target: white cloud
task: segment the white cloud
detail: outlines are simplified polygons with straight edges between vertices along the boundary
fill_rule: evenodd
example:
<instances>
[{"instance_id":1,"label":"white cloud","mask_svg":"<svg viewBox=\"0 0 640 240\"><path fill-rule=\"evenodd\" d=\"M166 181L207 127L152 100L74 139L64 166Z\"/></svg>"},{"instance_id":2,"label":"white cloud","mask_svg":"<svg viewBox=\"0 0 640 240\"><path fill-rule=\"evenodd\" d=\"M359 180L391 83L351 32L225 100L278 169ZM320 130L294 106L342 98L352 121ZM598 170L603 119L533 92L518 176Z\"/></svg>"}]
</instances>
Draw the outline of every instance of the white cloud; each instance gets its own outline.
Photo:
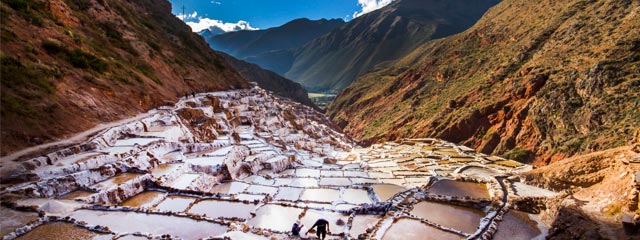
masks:
<instances>
[{"instance_id":1,"label":"white cloud","mask_svg":"<svg viewBox=\"0 0 640 240\"><path fill-rule=\"evenodd\" d=\"M178 14L177 17L182 20L191 27L193 32L199 32L206 29L213 28L218 28L226 32L230 32L244 30L259 30L259 28L254 28L246 21L241 20L236 23L226 23L219 20L201 17L198 17L197 10L192 13L188 14Z\"/></svg>"},{"instance_id":2,"label":"white cloud","mask_svg":"<svg viewBox=\"0 0 640 240\"><path fill-rule=\"evenodd\" d=\"M210 3L212 4L221 5L222 3L218 1L211 1Z\"/></svg>"},{"instance_id":3,"label":"white cloud","mask_svg":"<svg viewBox=\"0 0 640 240\"><path fill-rule=\"evenodd\" d=\"M354 18L356 18L367 13L374 11L383 7L389 4L395 0L358 0L358 4L363 8L361 9L363 10L354 12L353 17Z\"/></svg>"},{"instance_id":4,"label":"white cloud","mask_svg":"<svg viewBox=\"0 0 640 240\"><path fill-rule=\"evenodd\" d=\"M199 17L196 21L187 21L186 24L190 26L194 32L198 32L212 27L216 27L221 29L226 32L230 32L244 30L259 30L259 28L255 28L251 26L248 22L241 20L236 23L226 23L219 20L207 18L203 18Z\"/></svg>"},{"instance_id":5,"label":"white cloud","mask_svg":"<svg viewBox=\"0 0 640 240\"><path fill-rule=\"evenodd\" d=\"M178 14L177 17L182 20L184 21L187 20L191 19L195 19L198 15L197 11L192 12L194 13L188 14Z\"/></svg>"}]
</instances>

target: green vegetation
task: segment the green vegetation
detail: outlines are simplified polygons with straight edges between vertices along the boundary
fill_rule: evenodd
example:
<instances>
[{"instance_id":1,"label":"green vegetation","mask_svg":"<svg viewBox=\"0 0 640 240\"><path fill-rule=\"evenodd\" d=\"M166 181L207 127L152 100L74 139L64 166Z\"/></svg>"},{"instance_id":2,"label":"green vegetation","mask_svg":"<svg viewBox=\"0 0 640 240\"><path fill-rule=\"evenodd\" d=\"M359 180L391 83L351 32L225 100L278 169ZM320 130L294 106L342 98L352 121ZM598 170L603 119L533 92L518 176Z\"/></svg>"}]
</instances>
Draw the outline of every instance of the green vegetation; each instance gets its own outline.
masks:
<instances>
[{"instance_id":1,"label":"green vegetation","mask_svg":"<svg viewBox=\"0 0 640 240\"><path fill-rule=\"evenodd\" d=\"M69 52L69 60L72 65L77 68L82 68L84 69L89 68L97 72L101 73L105 72L108 68L107 62L97 57L90 53L83 51L80 49L76 49L76 50Z\"/></svg>"},{"instance_id":2,"label":"green vegetation","mask_svg":"<svg viewBox=\"0 0 640 240\"><path fill-rule=\"evenodd\" d=\"M2 87L15 90L24 90L24 89L51 94L55 92L55 88L47 79L52 75L44 70L25 66L18 60L10 56L2 55L0 58L0 71Z\"/></svg>"},{"instance_id":3,"label":"green vegetation","mask_svg":"<svg viewBox=\"0 0 640 240\"><path fill-rule=\"evenodd\" d=\"M528 163L535 156L533 152L527 149L516 148L506 153L501 157L503 157L507 159L511 159L519 162Z\"/></svg>"},{"instance_id":4,"label":"green vegetation","mask_svg":"<svg viewBox=\"0 0 640 240\"><path fill-rule=\"evenodd\" d=\"M99 73L104 73L108 68L108 63L104 60L88 52L78 49L71 51L64 46L52 41L46 40L42 42L42 48L48 53L52 55L62 54L66 55L68 60L74 67L84 69L91 69Z\"/></svg>"}]
</instances>

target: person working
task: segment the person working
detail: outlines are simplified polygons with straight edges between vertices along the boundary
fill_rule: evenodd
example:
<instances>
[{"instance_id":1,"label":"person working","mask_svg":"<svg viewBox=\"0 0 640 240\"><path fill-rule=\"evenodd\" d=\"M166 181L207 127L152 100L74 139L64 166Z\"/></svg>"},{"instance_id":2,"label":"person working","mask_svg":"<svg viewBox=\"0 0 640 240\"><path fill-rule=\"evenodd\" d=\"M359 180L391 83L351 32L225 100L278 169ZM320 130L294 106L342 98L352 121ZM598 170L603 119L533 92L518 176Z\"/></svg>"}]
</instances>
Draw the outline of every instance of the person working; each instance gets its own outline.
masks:
<instances>
[{"instance_id":1,"label":"person working","mask_svg":"<svg viewBox=\"0 0 640 240\"><path fill-rule=\"evenodd\" d=\"M293 224L292 228L292 232L293 236L299 236L300 231L304 225L299 223L299 221L297 221L297 222Z\"/></svg>"},{"instance_id":2,"label":"person working","mask_svg":"<svg viewBox=\"0 0 640 240\"><path fill-rule=\"evenodd\" d=\"M323 240L325 239L327 233L330 233L329 223L327 220L320 218L322 219L318 219L315 223L306 233L307 235L309 232L309 231L317 226L317 230L316 235L317 237Z\"/></svg>"}]
</instances>

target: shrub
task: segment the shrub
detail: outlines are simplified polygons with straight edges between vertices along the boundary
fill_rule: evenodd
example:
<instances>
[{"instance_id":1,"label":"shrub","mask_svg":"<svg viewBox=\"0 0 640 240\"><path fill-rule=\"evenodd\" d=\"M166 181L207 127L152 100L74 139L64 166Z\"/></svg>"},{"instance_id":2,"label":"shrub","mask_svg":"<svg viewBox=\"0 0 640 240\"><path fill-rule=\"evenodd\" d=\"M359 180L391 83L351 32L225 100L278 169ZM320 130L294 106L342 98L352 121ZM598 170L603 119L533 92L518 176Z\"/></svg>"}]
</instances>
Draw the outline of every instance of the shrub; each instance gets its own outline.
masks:
<instances>
[{"instance_id":1,"label":"shrub","mask_svg":"<svg viewBox=\"0 0 640 240\"><path fill-rule=\"evenodd\" d=\"M81 49L77 49L69 53L69 60L72 65L77 68L82 68L84 69L89 68L97 72L102 73L106 71L108 67L107 62L97 57L90 53L82 51Z\"/></svg>"},{"instance_id":2,"label":"shrub","mask_svg":"<svg viewBox=\"0 0 640 240\"><path fill-rule=\"evenodd\" d=\"M46 40L42 42L42 46L45 51L50 54L57 54L63 52L68 52L68 50L63 46L55 42L48 40Z\"/></svg>"},{"instance_id":3,"label":"shrub","mask_svg":"<svg viewBox=\"0 0 640 240\"><path fill-rule=\"evenodd\" d=\"M529 162L534 156L534 154L531 150L525 149L516 148L504 154L503 157L509 159L514 160L520 162Z\"/></svg>"}]
</instances>

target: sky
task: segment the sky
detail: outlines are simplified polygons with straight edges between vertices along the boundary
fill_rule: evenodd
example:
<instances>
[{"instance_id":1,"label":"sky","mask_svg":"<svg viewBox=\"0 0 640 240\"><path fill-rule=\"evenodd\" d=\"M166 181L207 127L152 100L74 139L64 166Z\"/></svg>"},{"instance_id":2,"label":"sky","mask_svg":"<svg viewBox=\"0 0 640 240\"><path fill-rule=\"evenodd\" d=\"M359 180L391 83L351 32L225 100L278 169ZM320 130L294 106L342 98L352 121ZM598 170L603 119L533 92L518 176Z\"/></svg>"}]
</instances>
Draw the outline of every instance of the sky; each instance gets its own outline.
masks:
<instances>
[{"instance_id":1,"label":"sky","mask_svg":"<svg viewBox=\"0 0 640 240\"><path fill-rule=\"evenodd\" d=\"M279 26L294 19L307 18L314 20L324 18L328 19L341 18L348 21L363 14L380 8L395 0L170 0L173 6L173 13L192 27L194 32L198 32L212 26L216 26L226 32L232 31L264 29ZM183 14L182 6L186 7Z\"/></svg>"}]
</instances>

